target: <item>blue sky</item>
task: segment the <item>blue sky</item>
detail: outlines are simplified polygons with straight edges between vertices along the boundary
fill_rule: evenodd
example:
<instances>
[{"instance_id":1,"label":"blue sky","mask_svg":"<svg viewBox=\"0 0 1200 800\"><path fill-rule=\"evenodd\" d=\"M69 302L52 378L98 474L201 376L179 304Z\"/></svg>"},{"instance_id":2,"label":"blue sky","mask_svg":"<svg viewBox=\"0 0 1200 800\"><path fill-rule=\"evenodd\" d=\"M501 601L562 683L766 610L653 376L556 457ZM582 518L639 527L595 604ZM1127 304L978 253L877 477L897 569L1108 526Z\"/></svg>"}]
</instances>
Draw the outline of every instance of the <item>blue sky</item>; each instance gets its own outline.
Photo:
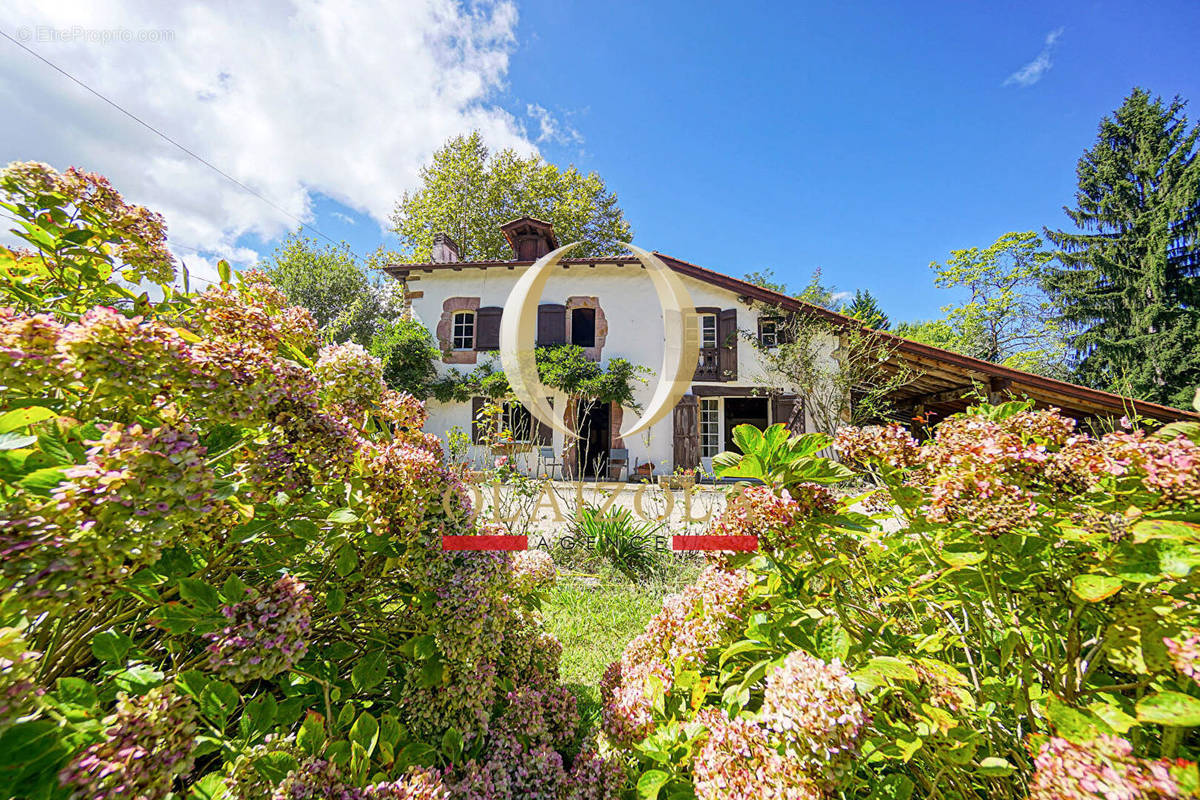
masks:
<instances>
[{"instance_id":1,"label":"blue sky","mask_svg":"<svg viewBox=\"0 0 1200 800\"><path fill-rule=\"evenodd\" d=\"M1075 161L1094 139L1098 122L1136 85L1193 99L1192 115L1200 114L1200 5L1194 2L970 3L890 3L743 3L740 8L704 3L572 3L523 1L506 94L516 107L532 96L576 130L584 141L539 144L547 159L599 172L617 194L640 243L733 275L768 266L791 285L803 284L815 266L840 289L870 288L895 320L934 316L950 295L933 287L928 263L957 248L988 245L1005 232L1068 224L1060 208L1073 200ZM1038 58L1055 30L1047 68L1029 86L1005 80ZM377 241L369 224L349 227L318 219L363 248Z\"/></svg>"},{"instance_id":2,"label":"blue sky","mask_svg":"<svg viewBox=\"0 0 1200 800\"><path fill-rule=\"evenodd\" d=\"M1068 224L1061 207L1073 201L1075 161L1094 140L1098 124L1135 85L1200 102L1200 2L777 2L563 2L559 0L474 0L470 6L433 0L271 0L198 6L134 0L10 0L0 12L4 30L289 210L280 214L90 96L6 41L0 49L0 102L23 111L22 123L0 130L0 156L80 165L107 175L129 198L163 212L178 250L197 274L209 274L222 256L243 268L271 249L298 217L363 254L392 241L384 229L391 207L439 143L476 127L494 147L537 148L548 160L599 172L619 197L639 243L735 276L766 267L796 288L817 268L840 289L870 288L894 321L933 317L954 295L934 288L928 264L957 248L988 245L1005 232ZM46 26L56 31L123 29L137 34L115 43L40 33Z\"/></svg>"}]
</instances>

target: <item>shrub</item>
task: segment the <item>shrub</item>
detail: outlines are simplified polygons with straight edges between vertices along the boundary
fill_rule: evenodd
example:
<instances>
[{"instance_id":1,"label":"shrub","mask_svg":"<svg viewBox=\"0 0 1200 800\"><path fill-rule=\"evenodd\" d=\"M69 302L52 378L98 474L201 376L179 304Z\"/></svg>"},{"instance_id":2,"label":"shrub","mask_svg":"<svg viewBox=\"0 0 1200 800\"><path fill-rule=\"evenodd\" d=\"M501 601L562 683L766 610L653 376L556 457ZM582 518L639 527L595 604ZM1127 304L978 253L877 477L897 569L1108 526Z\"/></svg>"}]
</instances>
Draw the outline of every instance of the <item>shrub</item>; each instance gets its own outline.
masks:
<instances>
[{"instance_id":1,"label":"shrub","mask_svg":"<svg viewBox=\"0 0 1200 800\"><path fill-rule=\"evenodd\" d=\"M724 557L679 599L672 599L610 669L603 688L605 737L627 754L643 794L673 797L910 797L980 798L1191 797L1200 790L1195 761L1200 751L1200 692L1196 682L1200 611L1195 601L1200 560L1200 425L1182 422L1153 433L1120 431L1097 438L1076 431L1072 419L1018 402L973 408L942 423L929 441L918 442L897 426L842 430L835 441L845 461L878 486L863 497L835 501L817 485L844 478L846 470L814 457L832 441L826 436L789 437L782 427L734 432L744 452L718 457L723 474L764 479L768 485L743 488L711 532L760 534L761 551ZM860 502L879 510L875 516L850 509Z\"/></svg>"},{"instance_id":2,"label":"shrub","mask_svg":"<svg viewBox=\"0 0 1200 800\"><path fill-rule=\"evenodd\" d=\"M420 431L425 412L418 400L385 387L379 362L355 344L317 348L315 324L256 272L236 276L222 263L220 283L197 295L160 287L161 301L131 295L110 277L169 278L160 220L125 203L99 179L58 175L44 165L15 165L0 175L6 208L35 251L0 250L0 772L0 796L37 798L196 797L463 797L486 775L492 797L526 797L535 787L570 797L598 775L608 776L606 798L623 767L594 754L563 758L576 713L558 682L558 644L542 631L534 607L547 575L543 564L525 564L515 577L508 554L442 551L441 536L479 530L464 486L444 462L437 439ZM516 731L529 720L542 720L546 735L523 739Z\"/></svg>"},{"instance_id":3,"label":"shrub","mask_svg":"<svg viewBox=\"0 0 1200 800\"><path fill-rule=\"evenodd\" d=\"M652 572L658 560L658 541L663 524L647 521L638 521L628 508L619 507L611 509L606 513L594 506L586 505L580 508L567 534L571 541L571 546L586 548L593 554L609 562L613 567L632 579L645 576Z\"/></svg>"}]
</instances>

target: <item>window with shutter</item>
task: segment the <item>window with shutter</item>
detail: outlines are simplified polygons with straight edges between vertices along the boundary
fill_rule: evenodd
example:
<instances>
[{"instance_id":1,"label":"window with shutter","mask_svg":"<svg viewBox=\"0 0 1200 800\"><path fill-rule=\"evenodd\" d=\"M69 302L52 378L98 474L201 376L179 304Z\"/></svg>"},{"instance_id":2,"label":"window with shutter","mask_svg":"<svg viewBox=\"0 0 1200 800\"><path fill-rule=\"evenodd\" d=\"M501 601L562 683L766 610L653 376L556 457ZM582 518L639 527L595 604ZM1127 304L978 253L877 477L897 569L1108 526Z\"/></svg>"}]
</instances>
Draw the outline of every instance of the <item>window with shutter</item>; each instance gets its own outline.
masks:
<instances>
[{"instance_id":1,"label":"window with shutter","mask_svg":"<svg viewBox=\"0 0 1200 800\"><path fill-rule=\"evenodd\" d=\"M499 307L485 307L479 309L476 314L475 349L481 351L498 350L500 326L503 309Z\"/></svg>"},{"instance_id":2,"label":"window with shutter","mask_svg":"<svg viewBox=\"0 0 1200 800\"><path fill-rule=\"evenodd\" d=\"M546 347L566 344L566 307L562 304L540 304L538 310L537 346Z\"/></svg>"},{"instance_id":3,"label":"window with shutter","mask_svg":"<svg viewBox=\"0 0 1200 800\"><path fill-rule=\"evenodd\" d=\"M779 345L779 322L776 318L770 317L760 317L758 321L759 331L759 342L761 347L768 348L773 348Z\"/></svg>"},{"instance_id":4,"label":"window with shutter","mask_svg":"<svg viewBox=\"0 0 1200 800\"><path fill-rule=\"evenodd\" d=\"M475 346L475 311L460 311L453 314L452 345L454 350L473 350Z\"/></svg>"},{"instance_id":5,"label":"window with shutter","mask_svg":"<svg viewBox=\"0 0 1200 800\"><path fill-rule=\"evenodd\" d=\"M738 341L737 308L722 309L718 318L718 335L720 380L725 381L737 380L738 375L738 368L737 349Z\"/></svg>"}]
</instances>

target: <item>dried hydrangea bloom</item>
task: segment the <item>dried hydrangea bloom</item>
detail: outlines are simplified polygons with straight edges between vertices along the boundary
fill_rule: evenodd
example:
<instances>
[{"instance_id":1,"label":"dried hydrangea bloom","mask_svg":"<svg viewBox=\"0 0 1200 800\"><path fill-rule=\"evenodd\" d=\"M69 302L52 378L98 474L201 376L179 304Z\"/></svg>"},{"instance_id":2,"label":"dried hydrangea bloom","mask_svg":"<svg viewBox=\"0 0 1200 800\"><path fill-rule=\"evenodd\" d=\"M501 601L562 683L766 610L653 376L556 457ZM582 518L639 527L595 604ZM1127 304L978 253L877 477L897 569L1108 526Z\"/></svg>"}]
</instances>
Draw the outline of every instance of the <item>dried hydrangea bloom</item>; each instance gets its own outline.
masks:
<instances>
[{"instance_id":1,"label":"dried hydrangea bloom","mask_svg":"<svg viewBox=\"0 0 1200 800\"><path fill-rule=\"evenodd\" d=\"M306 309L288 307L281 293L267 282L262 274L252 271L242 276L243 285L239 287L224 284L211 286L195 298L197 315L191 321L200 334L255 346L273 354L284 344L304 351L316 343L316 322Z\"/></svg>"},{"instance_id":2,"label":"dried hydrangea bloom","mask_svg":"<svg viewBox=\"0 0 1200 800\"><path fill-rule=\"evenodd\" d=\"M322 384L322 394L329 403L338 405L351 417L377 407L383 398L385 387L382 377L382 362L370 354L360 345L355 343L323 346L313 367L313 373Z\"/></svg>"},{"instance_id":3,"label":"dried hydrangea bloom","mask_svg":"<svg viewBox=\"0 0 1200 800\"><path fill-rule=\"evenodd\" d=\"M131 282L149 281L158 284L170 284L175 278L174 260L166 244L166 228L162 216L143 207L128 204L105 177L73 167L60 174L47 164L36 162L13 162L0 175L0 189L13 200L31 206L35 213L50 207L41 205L41 197L57 197L56 206L80 218L77 228L94 232L99 229L112 230L107 238L93 237L82 245L98 255L102 246L107 247L123 267L122 276Z\"/></svg>"},{"instance_id":4,"label":"dried hydrangea bloom","mask_svg":"<svg viewBox=\"0 0 1200 800\"><path fill-rule=\"evenodd\" d=\"M543 689L532 685L526 685L509 692L506 697L506 705L494 724L494 735L500 738L504 737L519 738L527 743L544 744L557 748L565 748L573 739L579 720L576 697L567 687L560 685Z\"/></svg>"},{"instance_id":5,"label":"dried hydrangea bloom","mask_svg":"<svg viewBox=\"0 0 1200 800\"><path fill-rule=\"evenodd\" d=\"M1000 424L1007 430L1025 438L1046 445L1063 446L1075 435L1076 420L1063 416L1058 408L1051 408L1046 410L1032 410L1022 411L1005 418Z\"/></svg>"},{"instance_id":6,"label":"dried hydrangea bloom","mask_svg":"<svg viewBox=\"0 0 1200 800\"><path fill-rule=\"evenodd\" d=\"M845 762L858 750L860 736L869 719L857 693L854 681L837 660L827 663L801 650L788 655L783 662L767 675L761 716L766 727L780 735L788 750L821 775L820 785L834 785Z\"/></svg>"},{"instance_id":7,"label":"dried hydrangea bloom","mask_svg":"<svg viewBox=\"0 0 1200 800\"><path fill-rule=\"evenodd\" d=\"M87 387L95 399L105 400L105 406L140 407L156 405L173 393L173 387L180 383L190 366L188 355L189 345L174 328L156 321L148 321L141 317L127 317L111 308L97 307L87 311L78 322L65 327L57 345L60 362L71 378Z\"/></svg>"},{"instance_id":8,"label":"dried hydrangea bloom","mask_svg":"<svg viewBox=\"0 0 1200 800\"><path fill-rule=\"evenodd\" d=\"M675 669L695 669L701 665L709 649L716 646L745 620L752 577L746 571L731 571L718 564L705 569L693 584L681 593L664 598L662 610L650 620L645 631L633 639L623 653L618 666L610 667L601 684L602 709L602 728L614 742L629 743L638 741L653 731L652 694L655 690L668 691L672 688Z\"/></svg>"},{"instance_id":9,"label":"dried hydrangea bloom","mask_svg":"<svg viewBox=\"0 0 1200 800\"><path fill-rule=\"evenodd\" d=\"M229 800L269 800L275 788L275 782L269 779L255 766L260 760L273 759L277 765L279 759L290 760L298 765L302 752L292 737L281 739L273 733L264 738L263 742L238 755L236 759L226 764L226 776L224 780Z\"/></svg>"},{"instance_id":10,"label":"dried hydrangea bloom","mask_svg":"<svg viewBox=\"0 0 1200 800\"><path fill-rule=\"evenodd\" d=\"M0 387L9 392L38 396L59 386L66 378L57 348L65 328L49 314L28 315L9 308L0 308Z\"/></svg>"},{"instance_id":11,"label":"dried hydrangea bloom","mask_svg":"<svg viewBox=\"0 0 1200 800\"><path fill-rule=\"evenodd\" d=\"M43 692L36 682L39 653L28 649L27 644L18 628L0 628L0 732L31 709L31 701Z\"/></svg>"},{"instance_id":12,"label":"dried hydrangea bloom","mask_svg":"<svg viewBox=\"0 0 1200 800\"><path fill-rule=\"evenodd\" d=\"M1165 638L1164 642L1173 665L1178 672L1190 678L1200 685L1200 631L1191 630L1177 638Z\"/></svg>"},{"instance_id":13,"label":"dried hydrangea bloom","mask_svg":"<svg viewBox=\"0 0 1200 800\"><path fill-rule=\"evenodd\" d=\"M1034 760L1034 774L1029 785L1029 800L1163 800L1183 796L1179 786L1170 773L1170 763L1164 760L1152 760L1133 757L1130 743L1115 736L1102 735L1087 744L1078 744L1056 737L1049 738L1040 748Z\"/></svg>"},{"instance_id":14,"label":"dried hydrangea bloom","mask_svg":"<svg viewBox=\"0 0 1200 800\"><path fill-rule=\"evenodd\" d=\"M909 432L899 424L893 423L885 426L845 427L838 429L835 439L835 447L848 460L865 464L878 463L894 468L906 468L917 464L920 459L920 449L918 444Z\"/></svg>"},{"instance_id":15,"label":"dried hydrangea bloom","mask_svg":"<svg viewBox=\"0 0 1200 800\"><path fill-rule=\"evenodd\" d=\"M227 622L220 631L204 634L210 642L208 649L208 667L228 680L242 682L258 678L270 678L296 664L307 652L312 599L304 584L286 574L265 590L248 587L246 599L220 609Z\"/></svg>"},{"instance_id":16,"label":"dried hydrangea bloom","mask_svg":"<svg viewBox=\"0 0 1200 800\"><path fill-rule=\"evenodd\" d=\"M200 445L196 432L185 424L165 425L148 430L139 425L113 423L106 426L100 439L90 443L85 462L65 469L64 480L53 492L53 504L46 516L61 527L81 556L95 559L92 569L101 574L121 567L126 560L146 564L156 562L162 549L174 542L182 522L201 517L213 509L214 474L205 461L206 449Z\"/></svg>"},{"instance_id":17,"label":"dried hydrangea bloom","mask_svg":"<svg viewBox=\"0 0 1200 800\"><path fill-rule=\"evenodd\" d=\"M771 744L767 730L752 720L741 718L730 719L723 709L707 708L700 711L696 718L708 734L693 757L692 765L694 790L698 800L822 800L822 791L809 777L801 760L789 754L780 754Z\"/></svg>"},{"instance_id":18,"label":"dried hydrangea bloom","mask_svg":"<svg viewBox=\"0 0 1200 800\"><path fill-rule=\"evenodd\" d=\"M400 392L390 389L386 389L380 398L378 416L394 424L399 428L414 432L420 431L427 419L427 412L422 402L411 394L407 392Z\"/></svg>"},{"instance_id":19,"label":"dried hydrangea bloom","mask_svg":"<svg viewBox=\"0 0 1200 800\"><path fill-rule=\"evenodd\" d=\"M271 795L271 800L362 800L361 790L346 785L339 769L331 762L317 758L311 758L302 763L288 774Z\"/></svg>"},{"instance_id":20,"label":"dried hydrangea bloom","mask_svg":"<svg viewBox=\"0 0 1200 800\"><path fill-rule=\"evenodd\" d=\"M395 781L370 785L362 790L361 797L365 800L450 800L451 795L441 775L432 769L420 768L412 768L402 777Z\"/></svg>"},{"instance_id":21,"label":"dried hydrangea bloom","mask_svg":"<svg viewBox=\"0 0 1200 800\"><path fill-rule=\"evenodd\" d=\"M61 784L71 790L73 800L117 800L128 798L143 800L160 800L170 793L176 778L190 772L194 762L196 708L187 696L175 694L171 686L153 688L143 696L119 694L115 713L105 720L104 740L89 746L77 754L59 776Z\"/></svg>"},{"instance_id":22,"label":"dried hydrangea bloom","mask_svg":"<svg viewBox=\"0 0 1200 800\"><path fill-rule=\"evenodd\" d=\"M598 753L592 745L588 745L574 758L564 784L560 789L562 800L618 800L626 781L626 773L624 765L619 757L606 758Z\"/></svg>"},{"instance_id":23,"label":"dried hydrangea bloom","mask_svg":"<svg viewBox=\"0 0 1200 800\"><path fill-rule=\"evenodd\" d=\"M440 458L426 450L400 440L379 444L364 441L359 452L359 472L367 490L363 517L374 533L392 537L401 542L423 548L412 552L440 551L441 533L462 530L470 524L474 514L469 492L457 473L446 467Z\"/></svg>"},{"instance_id":24,"label":"dried hydrangea bloom","mask_svg":"<svg viewBox=\"0 0 1200 800\"><path fill-rule=\"evenodd\" d=\"M547 552L537 549L521 551L515 554L512 560L512 587L514 592L521 595L527 595L550 588L556 582L557 572L552 558Z\"/></svg>"}]
</instances>

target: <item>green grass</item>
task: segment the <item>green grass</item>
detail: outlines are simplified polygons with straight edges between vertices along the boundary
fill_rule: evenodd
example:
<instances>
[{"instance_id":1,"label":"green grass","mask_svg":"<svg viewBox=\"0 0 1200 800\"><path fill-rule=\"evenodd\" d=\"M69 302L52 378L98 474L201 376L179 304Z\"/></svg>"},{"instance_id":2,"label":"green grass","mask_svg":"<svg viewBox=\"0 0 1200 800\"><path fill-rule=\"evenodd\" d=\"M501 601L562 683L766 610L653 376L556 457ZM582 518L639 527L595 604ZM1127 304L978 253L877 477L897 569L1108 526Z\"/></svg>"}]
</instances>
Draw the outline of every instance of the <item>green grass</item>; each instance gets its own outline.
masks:
<instances>
[{"instance_id":1,"label":"green grass","mask_svg":"<svg viewBox=\"0 0 1200 800\"><path fill-rule=\"evenodd\" d=\"M650 617L659 611L664 596L676 592L694 579L698 571L696 565L672 559L669 568L656 578L633 582L612 570L594 579L568 575L560 577L558 584L550 590L541 608L547 629L556 636L563 646L561 665L562 680L574 690L580 702L580 710L584 725L594 722L599 710L599 682L607 666L619 657L627 643L644 629Z\"/></svg>"}]
</instances>

